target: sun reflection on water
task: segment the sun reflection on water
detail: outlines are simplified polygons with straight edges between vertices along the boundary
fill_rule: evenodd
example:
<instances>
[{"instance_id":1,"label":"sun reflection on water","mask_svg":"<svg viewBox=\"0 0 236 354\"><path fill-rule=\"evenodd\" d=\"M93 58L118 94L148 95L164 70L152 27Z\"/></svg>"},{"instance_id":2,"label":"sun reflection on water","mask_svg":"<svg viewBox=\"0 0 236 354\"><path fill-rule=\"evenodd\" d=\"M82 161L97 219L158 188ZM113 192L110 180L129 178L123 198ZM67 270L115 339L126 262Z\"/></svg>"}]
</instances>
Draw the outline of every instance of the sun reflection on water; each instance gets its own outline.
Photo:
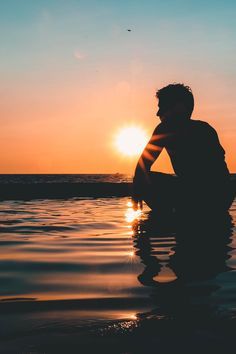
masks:
<instances>
[{"instance_id":1,"label":"sun reflection on water","mask_svg":"<svg viewBox=\"0 0 236 354\"><path fill-rule=\"evenodd\" d=\"M126 206L132 208L133 206L132 202L130 201L128 201L126 205L128 205Z\"/></svg>"},{"instance_id":2,"label":"sun reflection on water","mask_svg":"<svg viewBox=\"0 0 236 354\"><path fill-rule=\"evenodd\" d=\"M130 263L134 263L138 262L138 259L135 253L135 250L133 249L133 245L131 246L132 248L127 254L129 264Z\"/></svg>"},{"instance_id":3,"label":"sun reflection on water","mask_svg":"<svg viewBox=\"0 0 236 354\"><path fill-rule=\"evenodd\" d=\"M133 229L133 224L139 220L141 218L142 214L142 210L139 208L136 210L134 210L134 206L131 200L126 203L126 208L124 217L127 224L126 226L128 229L127 234L130 236L131 240L130 250L127 253L128 262L135 263L133 262L137 262L137 259L135 251L133 244L133 240L132 240L135 234L135 232Z\"/></svg>"},{"instance_id":4,"label":"sun reflection on water","mask_svg":"<svg viewBox=\"0 0 236 354\"><path fill-rule=\"evenodd\" d=\"M136 255L135 254L134 251L130 251L128 254L129 257L132 258Z\"/></svg>"},{"instance_id":5,"label":"sun reflection on water","mask_svg":"<svg viewBox=\"0 0 236 354\"><path fill-rule=\"evenodd\" d=\"M128 207L125 213L125 218L126 222L131 223L136 220L139 220L142 214L142 212L140 208L136 210L133 209L133 204L130 202L128 202L127 205Z\"/></svg>"}]
</instances>

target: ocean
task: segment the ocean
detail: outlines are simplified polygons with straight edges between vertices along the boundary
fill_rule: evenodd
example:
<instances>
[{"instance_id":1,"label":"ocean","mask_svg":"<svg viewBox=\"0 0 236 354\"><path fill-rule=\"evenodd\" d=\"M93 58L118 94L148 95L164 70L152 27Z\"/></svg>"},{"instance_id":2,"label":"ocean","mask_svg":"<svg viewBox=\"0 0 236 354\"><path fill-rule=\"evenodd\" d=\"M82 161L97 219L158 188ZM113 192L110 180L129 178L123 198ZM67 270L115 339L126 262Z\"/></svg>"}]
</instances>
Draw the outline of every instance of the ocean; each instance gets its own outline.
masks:
<instances>
[{"instance_id":1,"label":"ocean","mask_svg":"<svg viewBox=\"0 0 236 354\"><path fill-rule=\"evenodd\" d=\"M155 352L157 347L164 352L174 352L176 345L189 344L193 350L186 348L186 352L211 348L225 350L233 343L236 313L236 201L232 204L229 213L221 218L217 217L200 219L193 215L191 220L176 222L176 218L164 219L151 213L146 205L142 211L132 209L129 196L85 197L76 196L68 198L10 199L0 200L0 353L85 353L89 352L138 353L145 352L147 343L155 345L149 352ZM132 177L125 175L81 175L0 175L0 184L13 185L91 183L131 183Z\"/></svg>"}]
</instances>

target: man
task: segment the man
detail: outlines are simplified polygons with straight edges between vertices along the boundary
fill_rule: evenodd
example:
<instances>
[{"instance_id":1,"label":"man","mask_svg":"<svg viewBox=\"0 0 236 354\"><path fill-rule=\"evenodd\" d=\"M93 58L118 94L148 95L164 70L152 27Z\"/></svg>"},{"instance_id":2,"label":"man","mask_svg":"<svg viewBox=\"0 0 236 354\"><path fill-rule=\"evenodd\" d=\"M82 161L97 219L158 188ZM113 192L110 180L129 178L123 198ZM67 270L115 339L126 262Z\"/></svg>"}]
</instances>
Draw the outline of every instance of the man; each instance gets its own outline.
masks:
<instances>
[{"instance_id":1,"label":"man","mask_svg":"<svg viewBox=\"0 0 236 354\"><path fill-rule=\"evenodd\" d=\"M171 211L186 208L208 211L213 209L219 211L227 211L233 199L233 195L231 189L229 172L225 160L225 152L220 143L216 132L208 123L198 120L192 120L191 116L194 106L194 100L192 92L190 88L181 84L171 84L157 91L156 96L159 100L159 108L157 114L161 122L155 129L138 162L136 168L133 183L133 200L136 206L144 200L148 204L151 209L162 211ZM171 161L176 176L166 174L151 172L150 170L153 163L157 159L163 148L166 149Z\"/></svg>"}]
</instances>

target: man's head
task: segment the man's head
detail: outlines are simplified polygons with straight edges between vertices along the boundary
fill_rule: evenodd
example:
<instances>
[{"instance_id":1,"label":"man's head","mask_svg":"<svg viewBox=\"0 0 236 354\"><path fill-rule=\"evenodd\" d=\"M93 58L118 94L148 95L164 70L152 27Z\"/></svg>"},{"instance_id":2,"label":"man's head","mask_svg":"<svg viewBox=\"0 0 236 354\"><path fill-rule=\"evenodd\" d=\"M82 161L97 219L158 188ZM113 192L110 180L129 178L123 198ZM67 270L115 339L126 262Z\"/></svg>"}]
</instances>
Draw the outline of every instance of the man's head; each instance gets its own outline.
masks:
<instances>
[{"instance_id":1,"label":"man's head","mask_svg":"<svg viewBox=\"0 0 236 354\"><path fill-rule=\"evenodd\" d=\"M178 83L176 84L171 84L161 89L156 92L156 96L159 100L159 109L156 116L159 116L161 121L181 121L185 120L190 119L194 106L194 100L192 92L190 87Z\"/></svg>"}]
</instances>

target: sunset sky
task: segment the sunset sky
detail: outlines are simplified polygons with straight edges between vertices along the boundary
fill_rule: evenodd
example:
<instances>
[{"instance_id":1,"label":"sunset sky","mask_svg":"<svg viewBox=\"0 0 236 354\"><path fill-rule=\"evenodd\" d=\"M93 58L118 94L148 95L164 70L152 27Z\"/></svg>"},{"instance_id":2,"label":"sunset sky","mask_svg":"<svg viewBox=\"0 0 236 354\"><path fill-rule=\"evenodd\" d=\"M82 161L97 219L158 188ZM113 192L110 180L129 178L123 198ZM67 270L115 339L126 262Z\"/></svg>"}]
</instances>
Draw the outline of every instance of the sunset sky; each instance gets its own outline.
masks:
<instances>
[{"instance_id":1,"label":"sunset sky","mask_svg":"<svg viewBox=\"0 0 236 354\"><path fill-rule=\"evenodd\" d=\"M0 118L1 122L0 137L1 156L0 161L0 173L131 173L137 158L123 155L115 146L115 139L121 129L130 126L138 126L150 135L157 124L155 90L169 83L180 82L190 85L195 96L195 107L193 118L208 121L217 131L221 142L226 151L226 158L230 172L236 172L236 60L236 2L232 0L197 0L134 0L0 0L0 93ZM155 170L172 171L168 159L164 153L154 166Z\"/></svg>"}]
</instances>

